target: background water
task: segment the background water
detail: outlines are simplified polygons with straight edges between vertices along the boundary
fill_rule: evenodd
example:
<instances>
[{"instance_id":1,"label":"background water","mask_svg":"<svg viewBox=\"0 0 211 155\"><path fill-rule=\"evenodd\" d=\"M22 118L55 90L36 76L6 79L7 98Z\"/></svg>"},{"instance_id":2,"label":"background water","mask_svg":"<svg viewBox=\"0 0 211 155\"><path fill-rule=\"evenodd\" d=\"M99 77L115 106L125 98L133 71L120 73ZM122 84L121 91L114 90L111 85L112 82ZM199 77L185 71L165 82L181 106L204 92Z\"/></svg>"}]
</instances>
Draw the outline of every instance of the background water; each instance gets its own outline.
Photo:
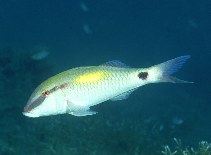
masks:
<instances>
[{"instance_id":1,"label":"background water","mask_svg":"<svg viewBox=\"0 0 211 155\"><path fill-rule=\"evenodd\" d=\"M158 1L148 0L118 0L114 1L100 0L86 0L82 1L76 0L0 0L0 80L0 154L4 155L17 154L45 155L49 154L68 155L88 154L93 155L114 155L118 154L125 155L137 154L150 155L161 154L162 146L167 145L172 145L174 137L182 140L185 145L194 146L200 141L205 140L211 142L211 95L210 80L211 54L211 0L205 0L200 1L194 0L162 0ZM45 79L64 70L78 66L97 65L113 59L118 59L133 67L148 67L185 54L193 55L190 60L176 76L185 80L194 81L194 84L156 84L144 86L137 90L126 100L114 102L109 101L93 108L99 114L88 117L76 117L69 115L60 115L33 119L22 116L22 110L34 88ZM42 57L43 50L46 55ZM41 54L38 58L36 54Z\"/></svg>"}]
</instances>

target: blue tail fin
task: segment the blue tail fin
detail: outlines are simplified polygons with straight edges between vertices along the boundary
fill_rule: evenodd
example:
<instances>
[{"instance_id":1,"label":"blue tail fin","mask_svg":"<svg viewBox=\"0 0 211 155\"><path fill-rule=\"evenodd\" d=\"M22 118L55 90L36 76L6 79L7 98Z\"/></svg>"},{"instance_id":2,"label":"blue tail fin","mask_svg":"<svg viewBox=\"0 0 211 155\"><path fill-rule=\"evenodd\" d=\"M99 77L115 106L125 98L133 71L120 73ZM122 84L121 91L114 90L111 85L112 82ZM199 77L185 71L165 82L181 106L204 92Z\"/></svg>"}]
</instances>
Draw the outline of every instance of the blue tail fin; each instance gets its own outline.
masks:
<instances>
[{"instance_id":1,"label":"blue tail fin","mask_svg":"<svg viewBox=\"0 0 211 155\"><path fill-rule=\"evenodd\" d=\"M157 68L161 74L160 79L159 77L160 81L160 82L164 82L181 83L193 83L191 82L190 82L182 80L176 78L171 76L173 74L179 70L187 60L192 56L188 55L185 55L187 56L181 56L171 60L165 62L157 65L154 67L158 67Z\"/></svg>"}]
</instances>

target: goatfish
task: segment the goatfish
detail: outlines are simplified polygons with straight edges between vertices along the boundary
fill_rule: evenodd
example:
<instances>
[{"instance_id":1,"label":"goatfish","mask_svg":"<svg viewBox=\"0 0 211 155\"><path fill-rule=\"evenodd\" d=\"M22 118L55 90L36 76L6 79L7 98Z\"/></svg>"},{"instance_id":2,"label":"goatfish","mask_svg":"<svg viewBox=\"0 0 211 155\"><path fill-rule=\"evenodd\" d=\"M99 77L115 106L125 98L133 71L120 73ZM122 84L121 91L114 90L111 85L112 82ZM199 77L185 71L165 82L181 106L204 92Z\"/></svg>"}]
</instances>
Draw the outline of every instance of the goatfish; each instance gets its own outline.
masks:
<instances>
[{"instance_id":1,"label":"goatfish","mask_svg":"<svg viewBox=\"0 0 211 155\"><path fill-rule=\"evenodd\" d=\"M170 76L179 70L182 66L190 57L189 55L178 57L157 65L147 68L132 68L117 60L110 61L98 66L81 67L70 69L66 71L60 73L48 79L39 85L32 94L24 108L23 115L30 117L34 117L47 116L67 113L76 116L82 116L93 115L97 113L89 108L91 107L109 100L115 101L120 100L126 99L133 91L142 86L147 84L154 83L166 82L177 83L192 83Z\"/></svg>"}]
</instances>

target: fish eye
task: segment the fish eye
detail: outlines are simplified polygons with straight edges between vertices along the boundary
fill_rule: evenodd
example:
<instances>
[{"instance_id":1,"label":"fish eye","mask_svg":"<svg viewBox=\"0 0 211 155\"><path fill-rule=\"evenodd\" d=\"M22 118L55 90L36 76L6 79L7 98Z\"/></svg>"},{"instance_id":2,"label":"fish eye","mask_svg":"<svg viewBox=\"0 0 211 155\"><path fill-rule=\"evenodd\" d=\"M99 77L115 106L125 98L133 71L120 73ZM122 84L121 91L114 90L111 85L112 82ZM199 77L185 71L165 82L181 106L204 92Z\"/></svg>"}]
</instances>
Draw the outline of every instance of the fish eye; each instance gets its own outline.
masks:
<instances>
[{"instance_id":1,"label":"fish eye","mask_svg":"<svg viewBox=\"0 0 211 155\"><path fill-rule=\"evenodd\" d=\"M47 90L43 92L42 91L42 95L45 97L49 95L50 93L51 92Z\"/></svg>"}]
</instances>

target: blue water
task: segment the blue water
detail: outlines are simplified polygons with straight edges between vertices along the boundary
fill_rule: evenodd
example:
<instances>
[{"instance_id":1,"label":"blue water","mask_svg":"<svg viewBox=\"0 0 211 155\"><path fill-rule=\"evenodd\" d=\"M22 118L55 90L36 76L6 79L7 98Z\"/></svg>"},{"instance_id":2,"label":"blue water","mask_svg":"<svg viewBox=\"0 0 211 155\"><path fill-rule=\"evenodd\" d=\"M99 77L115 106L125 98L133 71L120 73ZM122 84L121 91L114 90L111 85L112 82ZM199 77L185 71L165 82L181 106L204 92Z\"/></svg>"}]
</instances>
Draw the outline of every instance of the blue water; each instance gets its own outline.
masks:
<instances>
[{"instance_id":1,"label":"blue water","mask_svg":"<svg viewBox=\"0 0 211 155\"><path fill-rule=\"evenodd\" d=\"M164 0L159 1L147 0L135 0L131 1L123 0L114 1L100 0L86 0L82 1L76 0L62 0L58 1L52 0L0 0L0 98L0 155L23 155L27 154L36 155L46 155L50 154L63 155L119 155L129 155L133 154L150 155L161 154L162 146L172 144L174 137L182 140L184 145L195 146L202 140L211 142L211 87L210 71L211 63L211 0L200 1L194 0L178 0L174 1ZM117 59L133 67L148 67L185 54L193 55L176 76L182 79L195 82L192 84L153 84L144 86L136 91L126 100L114 102L109 101L92 108L99 114L86 117L75 117L71 115L63 115L35 118L29 118L22 115L22 110L34 88L47 78L64 70L80 66L98 65L108 61ZM47 52L47 56L37 60L32 57L43 50Z\"/></svg>"}]
</instances>

